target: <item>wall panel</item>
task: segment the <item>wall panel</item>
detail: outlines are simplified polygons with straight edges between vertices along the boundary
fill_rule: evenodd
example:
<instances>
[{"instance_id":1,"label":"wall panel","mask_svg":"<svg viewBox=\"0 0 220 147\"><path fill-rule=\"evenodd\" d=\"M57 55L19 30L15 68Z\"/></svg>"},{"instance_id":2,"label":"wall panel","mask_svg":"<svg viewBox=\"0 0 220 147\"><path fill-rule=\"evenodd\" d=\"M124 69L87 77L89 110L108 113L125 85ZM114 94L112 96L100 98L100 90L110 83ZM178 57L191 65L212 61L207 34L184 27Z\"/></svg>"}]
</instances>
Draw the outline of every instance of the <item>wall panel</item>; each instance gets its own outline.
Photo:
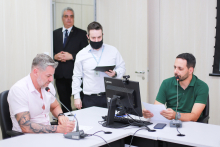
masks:
<instances>
[{"instance_id":1,"label":"wall panel","mask_svg":"<svg viewBox=\"0 0 220 147\"><path fill-rule=\"evenodd\" d=\"M52 40L51 27L51 18L50 16L51 12L50 7L52 1L48 0L12 0L1 0L0 3L0 50L1 54L0 63L0 78L1 76L0 85L0 92L7 90L16 82L30 73L31 69L31 64L34 57L39 53L47 52L51 53L51 44ZM0 140L1 138L1 132L0 134Z\"/></svg>"}]
</instances>

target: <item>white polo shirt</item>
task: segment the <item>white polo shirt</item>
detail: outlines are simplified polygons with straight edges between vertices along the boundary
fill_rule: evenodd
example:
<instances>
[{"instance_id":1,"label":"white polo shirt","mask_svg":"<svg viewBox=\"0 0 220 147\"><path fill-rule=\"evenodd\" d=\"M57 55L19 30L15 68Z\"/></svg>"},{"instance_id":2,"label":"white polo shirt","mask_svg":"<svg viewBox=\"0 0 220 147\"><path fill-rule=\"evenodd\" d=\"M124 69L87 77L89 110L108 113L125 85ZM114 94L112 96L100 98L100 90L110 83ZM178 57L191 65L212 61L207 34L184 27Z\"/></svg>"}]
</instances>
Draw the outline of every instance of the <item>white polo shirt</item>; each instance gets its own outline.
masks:
<instances>
[{"instance_id":1,"label":"white polo shirt","mask_svg":"<svg viewBox=\"0 0 220 147\"><path fill-rule=\"evenodd\" d=\"M10 114L13 125L12 131L13 130L21 132L22 132L17 120L16 121L15 115L21 112L29 111L30 113L30 121L35 123L39 123L45 125L50 125L49 113L50 111L50 106L55 100L55 98L48 92L46 92L45 87L41 89L43 100L40 96L40 93L36 90L31 79L30 74L29 75L20 80L13 85L10 90L8 95L8 99ZM50 83L48 87L49 87L51 92L55 95L55 91L54 86ZM43 104L45 107L45 109L43 109Z\"/></svg>"}]
</instances>

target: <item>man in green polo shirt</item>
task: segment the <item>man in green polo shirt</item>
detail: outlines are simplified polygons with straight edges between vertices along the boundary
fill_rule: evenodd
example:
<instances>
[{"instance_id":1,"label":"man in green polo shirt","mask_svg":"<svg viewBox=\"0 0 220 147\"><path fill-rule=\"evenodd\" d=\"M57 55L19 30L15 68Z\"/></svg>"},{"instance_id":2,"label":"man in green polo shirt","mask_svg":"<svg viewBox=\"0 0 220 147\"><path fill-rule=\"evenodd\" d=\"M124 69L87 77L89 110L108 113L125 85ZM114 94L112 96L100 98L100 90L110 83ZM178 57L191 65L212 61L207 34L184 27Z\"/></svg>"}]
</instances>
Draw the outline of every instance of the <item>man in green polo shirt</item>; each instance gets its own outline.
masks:
<instances>
[{"instance_id":1,"label":"man in green polo shirt","mask_svg":"<svg viewBox=\"0 0 220 147\"><path fill-rule=\"evenodd\" d=\"M206 83L197 78L193 73L195 67L196 61L195 57L192 54L188 53L183 53L179 55L176 58L174 66L174 74L175 76L164 80L162 83L158 93L154 104L166 104L167 108L166 110L161 111L161 115L170 120L175 119L177 103L177 84L178 86L178 98L177 119L178 119L182 121L197 121L206 105L207 100L209 91L208 86ZM143 115L146 119L147 118L153 117L153 114L148 110L143 109ZM175 77L179 77L179 81L175 79L177 78Z\"/></svg>"}]
</instances>

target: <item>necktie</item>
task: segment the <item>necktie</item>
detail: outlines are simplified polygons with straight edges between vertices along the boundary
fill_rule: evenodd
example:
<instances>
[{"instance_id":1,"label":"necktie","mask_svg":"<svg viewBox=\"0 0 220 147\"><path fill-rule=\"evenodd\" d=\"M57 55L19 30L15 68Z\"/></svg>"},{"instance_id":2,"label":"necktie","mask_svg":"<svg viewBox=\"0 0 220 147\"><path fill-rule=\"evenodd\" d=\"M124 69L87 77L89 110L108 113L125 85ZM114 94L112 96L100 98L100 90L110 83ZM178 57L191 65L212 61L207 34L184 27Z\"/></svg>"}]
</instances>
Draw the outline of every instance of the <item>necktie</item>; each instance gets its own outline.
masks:
<instances>
[{"instance_id":1,"label":"necktie","mask_svg":"<svg viewBox=\"0 0 220 147\"><path fill-rule=\"evenodd\" d=\"M64 48L68 37L68 30L66 28L65 33L63 45Z\"/></svg>"}]
</instances>

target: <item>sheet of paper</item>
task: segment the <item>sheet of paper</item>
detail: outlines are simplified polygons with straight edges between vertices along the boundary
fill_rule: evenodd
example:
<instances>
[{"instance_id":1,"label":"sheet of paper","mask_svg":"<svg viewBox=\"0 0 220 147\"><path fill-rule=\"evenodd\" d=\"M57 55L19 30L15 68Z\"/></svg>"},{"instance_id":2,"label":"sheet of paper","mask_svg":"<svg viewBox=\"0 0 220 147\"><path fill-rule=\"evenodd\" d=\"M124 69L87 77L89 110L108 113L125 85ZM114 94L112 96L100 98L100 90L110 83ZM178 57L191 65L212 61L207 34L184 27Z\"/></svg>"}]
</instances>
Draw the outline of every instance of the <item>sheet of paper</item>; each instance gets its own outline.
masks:
<instances>
[{"instance_id":1,"label":"sheet of paper","mask_svg":"<svg viewBox=\"0 0 220 147\"><path fill-rule=\"evenodd\" d=\"M171 121L167 119L160 114L160 113L162 110L166 110L165 105L156 105L143 102L143 104L146 110L148 110L155 115L150 119L152 120L163 121L167 121L165 122L169 121Z\"/></svg>"}]
</instances>

